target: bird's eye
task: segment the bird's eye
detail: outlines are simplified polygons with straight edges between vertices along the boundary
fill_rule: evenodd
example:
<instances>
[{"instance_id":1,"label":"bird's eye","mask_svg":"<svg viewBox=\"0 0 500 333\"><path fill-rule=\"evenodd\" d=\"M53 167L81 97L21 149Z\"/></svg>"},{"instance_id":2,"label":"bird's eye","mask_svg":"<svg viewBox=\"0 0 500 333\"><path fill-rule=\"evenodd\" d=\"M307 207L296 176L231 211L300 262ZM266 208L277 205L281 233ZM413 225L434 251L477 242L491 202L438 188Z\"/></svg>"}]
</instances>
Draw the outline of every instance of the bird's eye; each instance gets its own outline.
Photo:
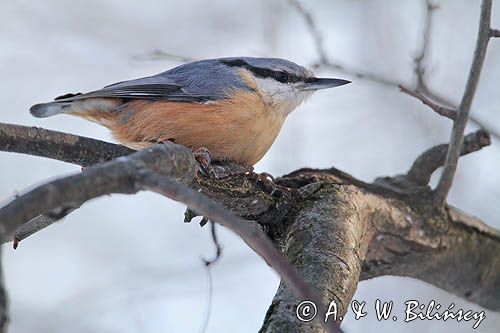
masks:
<instances>
[{"instance_id":1,"label":"bird's eye","mask_svg":"<svg viewBox=\"0 0 500 333\"><path fill-rule=\"evenodd\" d=\"M282 72L276 72L275 75L275 79L280 82L285 83L289 82L288 81L288 75L286 73Z\"/></svg>"}]
</instances>

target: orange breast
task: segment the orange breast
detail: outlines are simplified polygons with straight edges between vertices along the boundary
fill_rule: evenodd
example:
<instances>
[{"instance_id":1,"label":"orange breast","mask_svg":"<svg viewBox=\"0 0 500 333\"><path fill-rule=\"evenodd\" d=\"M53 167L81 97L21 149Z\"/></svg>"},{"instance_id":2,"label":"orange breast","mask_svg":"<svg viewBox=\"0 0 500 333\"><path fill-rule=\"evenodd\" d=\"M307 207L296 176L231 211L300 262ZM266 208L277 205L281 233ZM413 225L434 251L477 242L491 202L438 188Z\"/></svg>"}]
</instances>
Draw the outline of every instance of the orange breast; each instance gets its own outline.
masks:
<instances>
[{"instance_id":1,"label":"orange breast","mask_svg":"<svg viewBox=\"0 0 500 333\"><path fill-rule=\"evenodd\" d=\"M188 103L178 102L137 100L125 104L115 114L114 121L107 120L105 125L111 129L116 139L125 145L136 149L143 148L154 143L173 139L177 143L193 148L204 147L209 149L215 159L220 160L228 159L252 165L259 161L268 150L279 133L284 120L284 116L267 108L257 93L251 92L242 92L229 99L205 103Z\"/></svg>"}]
</instances>

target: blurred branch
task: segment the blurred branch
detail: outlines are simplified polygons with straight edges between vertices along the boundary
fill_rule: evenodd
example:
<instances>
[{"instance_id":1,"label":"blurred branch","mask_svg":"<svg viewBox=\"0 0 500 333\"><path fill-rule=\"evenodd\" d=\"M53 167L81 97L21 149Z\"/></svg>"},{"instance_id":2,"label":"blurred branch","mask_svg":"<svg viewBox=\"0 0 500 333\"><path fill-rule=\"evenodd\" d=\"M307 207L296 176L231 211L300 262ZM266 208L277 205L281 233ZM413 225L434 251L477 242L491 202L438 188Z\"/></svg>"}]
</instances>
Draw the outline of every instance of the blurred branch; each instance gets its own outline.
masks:
<instances>
[{"instance_id":1,"label":"blurred branch","mask_svg":"<svg viewBox=\"0 0 500 333\"><path fill-rule=\"evenodd\" d=\"M416 90L411 90L401 85L399 87L402 92L408 95L416 98L422 102L423 104L428 106L440 115L448 118L455 121L457 113L456 110L441 106L435 103L422 93Z\"/></svg>"},{"instance_id":2,"label":"blurred branch","mask_svg":"<svg viewBox=\"0 0 500 333\"><path fill-rule=\"evenodd\" d=\"M328 55L323 43L323 38L320 31L315 22L312 15L302 4L299 0L289 0L289 2L299 13L304 19L314 42L314 45L319 58L313 66L316 68L321 67L327 68L339 71L358 78L367 80L382 84L387 86L396 87L400 85L398 81L378 75L374 73L361 71L350 68L340 63L332 61Z\"/></svg>"},{"instance_id":3,"label":"blurred branch","mask_svg":"<svg viewBox=\"0 0 500 333\"><path fill-rule=\"evenodd\" d=\"M8 324L9 320L8 311L8 298L7 293L5 288L5 284L3 268L3 258L2 253L3 249L0 245L0 333L6 333L8 330Z\"/></svg>"},{"instance_id":4,"label":"blurred branch","mask_svg":"<svg viewBox=\"0 0 500 333\"><path fill-rule=\"evenodd\" d=\"M324 47L323 41L323 37L314 20L310 12L305 9L299 0L289 0L290 4L302 15L305 20L308 27L313 38L317 53L319 56L319 63L325 64L328 63L328 58L327 53Z\"/></svg>"},{"instance_id":5,"label":"blurred branch","mask_svg":"<svg viewBox=\"0 0 500 333\"><path fill-rule=\"evenodd\" d=\"M496 29L491 29L490 32L490 37L496 38L500 37L500 30Z\"/></svg>"},{"instance_id":6,"label":"blurred branch","mask_svg":"<svg viewBox=\"0 0 500 333\"><path fill-rule=\"evenodd\" d=\"M414 60L415 88L410 88L403 82L371 72L362 71L355 68L350 68L338 62L332 61L327 52L324 46L320 30L317 26L311 13L303 6L299 0L289 0L290 3L303 17L314 42L317 54L319 55L318 60L313 66L317 68L325 68L341 72L359 79L367 80L387 87L394 88L406 87L405 93L422 101L425 100L442 108L456 110L458 109L454 102L434 91L429 88L425 80L426 69L425 71L424 61L428 53L434 12L439 8L429 0L425 0L425 22L423 32L422 44L418 53ZM500 135L489 126L474 116L472 114L469 119L478 126L488 131L491 135L500 140Z\"/></svg>"},{"instance_id":7,"label":"blurred branch","mask_svg":"<svg viewBox=\"0 0 500 333\"><path fill-rule=\"evenodd\" d=\"M419 54L414 58L414 72L416 79L416 91L422 91L420 90L428 91L427 86L424 79L426 70L424 64L424 60L428 52L433 21L433 14L439 7L435 5L429 0L425 0L426 11L425 12L425 22L423 32L422 43Z\"/></svg>"},{"instance_id":8,"label":"blurred branch","mask_svg":"<svg viewBox=\"0 0 500 333\"><path fill-rule=\"evenodd\" d=\"M179 55L174 54L166 52L160 49L155 49L154 51L140 55L135 55L133 58L137 60L144 61L168 60L169 60L177 62L189 62L197 60L197 59L185 56Z\"/></svg>"},{"instance_id":9,"label":"blurred branch","mask_svg":"<svg viewBox=\"0 0 500 333\"><path fill-rule=\"evenodd\" d=\"M216 225L214 222L210 221L211 236L212 238L213 243L216 249L216 253L213 259L203 259L204 265L209 266L215 263L220 259L222 252L222 247L220 243L219 242L216 229Z\"/></svg>"},{"instance_id":10,"label":"blurred branch","mask_svg":"<svg viewBox=\"0 0 500 333\"><path fill-rule=\"evenodd\" d=\"M451 136L445 163L439 182L434 192L435 198L434 203L440 205L444 203L452 184L461 151L464 138L464 132L468 119L470 109L472 102L479 80L481 71L486 54L487 47L490 37L490 25L492 0L482 0L481 10L478 35L472 63L464 94L458 110L457 118L454 123Z\"/></svg>"},{"instance_id":11,"label":"blurred branch","mask_svg":"<svg viewBox=\"0 0 500 333\"><path fill-rule=\"evenodd\" d=\"M418 157L407 174L408 179L420 185L424 186L428 184L433 173L440 167L444 165L449 144L442 144L429 149ZM491 140L489 135L485 130L480 130L465 137L460 154L463 156L479 150L491 144Z\"/></svg>"}]
</instances>

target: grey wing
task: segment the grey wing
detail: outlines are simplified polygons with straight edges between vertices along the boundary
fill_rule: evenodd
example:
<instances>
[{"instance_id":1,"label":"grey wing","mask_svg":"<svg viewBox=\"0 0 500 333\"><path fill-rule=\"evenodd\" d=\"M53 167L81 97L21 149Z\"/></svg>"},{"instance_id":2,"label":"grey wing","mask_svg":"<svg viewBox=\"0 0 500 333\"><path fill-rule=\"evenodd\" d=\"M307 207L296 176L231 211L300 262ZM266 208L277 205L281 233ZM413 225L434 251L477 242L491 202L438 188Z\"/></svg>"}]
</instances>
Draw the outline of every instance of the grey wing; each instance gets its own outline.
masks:
<instances>
[{"instance_id":1,"label":"grey wing","mask_svg":"<svg viewBox=\"0 0 500 333\"><path fill-rule=\"evenodd\" d=\"M69 94L55 98L55 102L68 102L90 98L114 97L118 98L131 99L170 100L174 101L201 102L212 100L214 96L210 96L191 92L187 93L180 84L176 83L167 76L162 73L154 76L120 82L110 85L98 90L82 94Z\"/></svg>"},{"instance_id":2,"label":"grey wing","mask_svg":"<svg viewBox=\"0 0 500 333\"><path fill-rule=\"evenodd\" d=\"M117 83L104 87L103 89L84 94L61 96L60 100L64 102L94 97L115 97L129 99L149 99L156 100L160 99L176 101L201 102L226 98L231 89L243 90L247 90L251 89L241 77L238 70L232 67L227 65L219 59L209 59L200 61L188 63L181 65L159 74L153 76L127 81Z\"/></svg>"}]
</instances>

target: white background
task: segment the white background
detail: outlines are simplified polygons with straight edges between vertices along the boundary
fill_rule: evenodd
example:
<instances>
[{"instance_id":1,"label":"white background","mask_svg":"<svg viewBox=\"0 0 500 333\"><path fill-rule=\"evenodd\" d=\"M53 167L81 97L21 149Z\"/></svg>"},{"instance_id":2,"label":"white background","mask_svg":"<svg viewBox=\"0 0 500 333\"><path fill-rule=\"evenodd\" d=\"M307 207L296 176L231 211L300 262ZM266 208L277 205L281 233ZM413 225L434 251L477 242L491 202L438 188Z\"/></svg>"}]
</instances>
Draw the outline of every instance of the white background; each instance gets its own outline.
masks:
<instances>
[{"instance_id":1,"label":"white background","mask_svg":"<svg viewBox=\"0 0 500 333\"><path fill-rule=\"evenodd\" d=\"M48 1L2 0L0 4L0 121L48 128L108 140L112 140L106 129L80 119L64 116L42 119L31 118L28 111L29 106L68 92L84 92L118 81L154 74L179 64L171 59L147 60L144 56L158 49L199 59L212 57L245 55L283 57L307 66L316 60L315 50L302 17L285 1L212 1L52 0ZM29 238L14 252L9 244L5 246L3 258L10 303L10 332L199 332L207 307L207 276L200 259L214 255L208 228L182 223L184 207L150 192L133 196L117 195L93 200L59 223ZM351 85L318 93L289 117L275 144L256 168L277 176L304 166L319 167L335 166L363 180L372 181L375 177L405 172L421 151L449 139L451 122L438 116L417 101L392 89L367 81L355 80ZM411 83L412 67L423 30L424 1L316 1L306 2L324 35L327 48L333 60L355 68ZM275 273L232 233L219 229L224 251L223 259L213 270L214 294L212 312L207 332L257 332L279 282ZM436 14L428 61L429 85L457 102L462 95L475 42L480 3L472 0L445 0ZM394 277L386 277L360 283L355 299L368 301L370 314L359 322L347 317L343 325L346 332L470 332L472 323L426 321L407 324L400 320L377 323L372 308L375 299L394 300L397 313L402 318L405 300L414 299L427 303L432 299L446 307L453 302L459 307L481 311L479 307L418 281ZM461 159L449 202L500 229L499 180L500 142L493 139L493 146ZM80 171L77 166L30 156L0 153L0 200L8 200L16 192L58 176ZM499 132L500 40L491 40L472 113ZM500 315L487 310L486 317L477 332L498 332ZM500 4L494 3L492 22L500 28ZM351 78L344 74L322 71L318 75Z\"/></svg>"}]
</instances>

